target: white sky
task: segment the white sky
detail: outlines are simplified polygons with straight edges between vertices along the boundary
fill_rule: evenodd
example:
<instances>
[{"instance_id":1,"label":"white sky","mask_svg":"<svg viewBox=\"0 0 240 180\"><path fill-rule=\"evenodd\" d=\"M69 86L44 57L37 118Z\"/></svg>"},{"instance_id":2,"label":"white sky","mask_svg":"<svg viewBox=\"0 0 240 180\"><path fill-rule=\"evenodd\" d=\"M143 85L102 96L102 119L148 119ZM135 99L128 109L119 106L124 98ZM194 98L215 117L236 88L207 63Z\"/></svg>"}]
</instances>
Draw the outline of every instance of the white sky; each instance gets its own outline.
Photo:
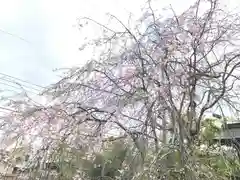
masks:
<instances>
[{"instance_id":1,"label":"white sky","mask_svg":"<svg viewBox=\"0 0 240 180\"><path fill-rule=\"evenodd\" d=\"M115 15L124 21L128 18L129 12L139 15L141 12L140 6L147 0L0 0L0 69L0 73L4 73L42 85L46 85L55 81L56 77L52 71L53 69L66 66L70 67L77 64L84 64L86 61L86 54L81 54L78 49L81 42L81 37L87 35L91 36L94 31L88 34L81 34L77 27L77 18L84 16L89 16L99 21L104 22L105 13L109 12ZM193 3L194 0L187 0L183 1L175 0L158 0L159 7L155 7L160 9L171 3L176 10L181 11ZM237 0L222 0L228 4L236 5ZM1 30L17 35L12 36L2 32ZM24 38L27 42L16 37L17 36Z\"/></svg>"}]
</instances>

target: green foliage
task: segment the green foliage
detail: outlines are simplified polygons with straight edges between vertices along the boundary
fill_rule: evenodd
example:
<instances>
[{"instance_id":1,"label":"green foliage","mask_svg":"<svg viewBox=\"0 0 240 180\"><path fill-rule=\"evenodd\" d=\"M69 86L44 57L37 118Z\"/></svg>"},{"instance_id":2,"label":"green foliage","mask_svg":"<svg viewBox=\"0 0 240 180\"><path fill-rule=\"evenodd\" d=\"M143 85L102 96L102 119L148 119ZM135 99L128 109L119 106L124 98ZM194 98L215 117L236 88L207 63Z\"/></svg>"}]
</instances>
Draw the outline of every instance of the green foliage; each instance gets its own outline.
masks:
<instances>
[{"instance_id":1,"label":"green foliage","mask_svg":"<svg viewBox=\"0 0 240 180\"><path fill-rule=\"evenodd\" d=\"M203 143L206 142L211 142L214 138L217 135L221 132L221 128L217 125L217 123L219 120L220 119L210 118L206 118L203 122L202 124L200 138L203 142Z\"/></svg>"},{"instance_id":2,"label":"green foliage","mask_svg":"<svg viewBox=\"0 0 240 180\"><path fill-rule=\"evenodd\" d=\"M157 153L150 147L144 150L146 155L143 162L141 154L134 143L127 143L123 140L116 140L105 143L105 147L101 152L89 153L72 148L71 148L66 144L59 145L58 153L55 153L52 157L57 163L59 170L58 179L67 180L72 178L76 173L80 171L82 177L87 180L96 180L100 179L105 180L131 180L166 179L170 180L195 179L203 180L206 179L213 179L226 180L238 172L240 167L236 154L233 156L228 156L227 151L217 144L213 144L212 139L221 132L221 127L215 123L220 120L213 118L206 118L202 124L198 140L190 147L186 149L185 163L182 167L182 158L178 143L169 144L159 149Z\"/></svg>"},{"instance_id":3,"label":"green foliage","mask_svg":"<svg viewBox=\"0 0 240 180\"><path fill-rule=\"evenodd\" d=\"M90 165L90 168L85 171L91 180L97 179L101 177L101 179L115 179L121 175L120 171L123 167L123 162L125 161L128 150L128 148L124 146L125 145L121 142L115 142L117 143L111 144L106 148L106 150L101 153L96 153L93 158L93 159L88 161Z\"/></svg>"},{"instance_id":4,"label":"green foliage","mask_svg":"<svg viewBox=\"0 0 240 180\"><path fill-rule=\"evenodd\" d=\"M216 123L217 119L212 118L208 118L203 121L198 140L190 147L186 147L186 155L184 159L184 166L182 163L182 155L178 143L168 144L163 145L157 152L150 146L144 150L146 155L143 162L141 154L133 142L126 142L126 140L118 140L106 142L103 150L95 153L91 153L87 151L74 148L64 143L59 144L58 150L53 153L50 159L55 163L58 169L57 179L62 180L70 180L77 174L87 180L140 180L162 180L166 179L171 180L180 180L184 179L189 180L195 179L202 180L208 179L227 180L234 174L240 173L240 164L235 152L232 156L228 154L228 150L224 150L223 147L218 144L213 144L212 140L221 130ZM34 176L39 178L42 174L36 171Z\"/></svg>"}]
</instances>

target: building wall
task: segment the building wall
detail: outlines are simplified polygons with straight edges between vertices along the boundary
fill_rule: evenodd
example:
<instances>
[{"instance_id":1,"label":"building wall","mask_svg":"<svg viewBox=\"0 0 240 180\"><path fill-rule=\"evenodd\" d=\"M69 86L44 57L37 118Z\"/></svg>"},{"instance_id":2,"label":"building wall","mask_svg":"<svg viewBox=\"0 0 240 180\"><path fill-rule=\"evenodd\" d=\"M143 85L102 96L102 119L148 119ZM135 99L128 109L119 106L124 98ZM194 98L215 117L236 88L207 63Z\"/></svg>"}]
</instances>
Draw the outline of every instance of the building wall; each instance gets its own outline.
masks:
<instances>
[{"instance_id":1,"label":"building wall","mask_svg":"<svg viewBox=\"0 0 240 180\"><path fill-rule=\"evenodd\" d=\"M0 163L0 175L1 173L3 177L1 178L0 179L9 180L15 180L16 179L16 175L12 174L12 172L13 168L9 167L5 167L7 166L2 163Z\"/></svg>"},{"instance_id":2,"label":"building wall","mask_svg":"<svg viewBox=\"0 0 240 180\"><path fill-rule=\"evenodd\" d=\"M240 136L240 129L238 128L234 129L228 129L222 132L220 136L222 138L226 139L239 138Z\"/></svg>"},{"instance_id":3,"label":"building wall","mask_svg":"<svg viewBox=\"0 0 240 180\"><path fill-rule=\"evenodd\" d=\"M4 180L16 180L18 178L14 175L5 175L4 178Z\"/></svg>"},{"instance_id":4,"label":"building wall","mask_svg":"<svg viewBox=\"0 0 240 180\"><path fill-rule=\"evenodd\" d=\"M4 164L0 163L0 173L3 174L11 174L13 169L10 167L6 167Z\"/></svg>"}]
</instances>

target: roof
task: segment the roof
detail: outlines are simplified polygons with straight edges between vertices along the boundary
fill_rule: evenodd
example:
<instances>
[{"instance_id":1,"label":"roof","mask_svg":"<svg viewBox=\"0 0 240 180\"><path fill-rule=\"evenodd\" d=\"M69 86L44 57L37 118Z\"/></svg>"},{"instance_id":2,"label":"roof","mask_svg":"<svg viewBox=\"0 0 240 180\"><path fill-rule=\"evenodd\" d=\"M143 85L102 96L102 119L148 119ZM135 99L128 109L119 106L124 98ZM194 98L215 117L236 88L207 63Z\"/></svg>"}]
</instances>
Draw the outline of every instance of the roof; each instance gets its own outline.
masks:
<instances>
[{"instance_id":1,"label":"roof","mask_svg":"<svg viewBox=\"0 0 240 180\"><path fill-rule=\"evenodd\" d=\"M230 122L224 125L222 129L222 132L216 137L214 139L215 143L217 141L219 141L221 142L221 144L226 145L230 145L240 142L240 122L238 121L234 121L236 122Z\"/></svg>"},{"instance_id":2,"label":"roof","mask_svg":"<svg viewBox=\"0 0 240 180\"><path fill-rule=\"evenodd\" d=\"M225 128L228 129L235 129L239 128L240 130L240 122L239 121L237 122L233 122L225 124Z\"/></svg>"}]
</instances>

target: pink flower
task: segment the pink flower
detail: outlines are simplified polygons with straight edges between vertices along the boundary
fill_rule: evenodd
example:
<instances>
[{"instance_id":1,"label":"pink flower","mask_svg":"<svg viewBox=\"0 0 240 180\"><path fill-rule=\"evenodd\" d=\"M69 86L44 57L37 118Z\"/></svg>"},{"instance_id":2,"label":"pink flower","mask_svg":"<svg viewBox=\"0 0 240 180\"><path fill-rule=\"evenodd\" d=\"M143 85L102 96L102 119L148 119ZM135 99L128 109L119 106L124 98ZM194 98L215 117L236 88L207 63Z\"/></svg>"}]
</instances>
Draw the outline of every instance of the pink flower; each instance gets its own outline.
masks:
<instances>
[{"instance_id":1,"label":"pink flower","mask_svg":"<svg viewBox=\"0 0 240 180\"><path fill-rule=\"evenodd\" d=\"M120 76L122 78L125 80L127 80L131 79L134 75L136 71L136 67L134 66L130 66L132 65L123 67L122 68L120 71L121 71Z\"/></svg>"}]
</instances>

